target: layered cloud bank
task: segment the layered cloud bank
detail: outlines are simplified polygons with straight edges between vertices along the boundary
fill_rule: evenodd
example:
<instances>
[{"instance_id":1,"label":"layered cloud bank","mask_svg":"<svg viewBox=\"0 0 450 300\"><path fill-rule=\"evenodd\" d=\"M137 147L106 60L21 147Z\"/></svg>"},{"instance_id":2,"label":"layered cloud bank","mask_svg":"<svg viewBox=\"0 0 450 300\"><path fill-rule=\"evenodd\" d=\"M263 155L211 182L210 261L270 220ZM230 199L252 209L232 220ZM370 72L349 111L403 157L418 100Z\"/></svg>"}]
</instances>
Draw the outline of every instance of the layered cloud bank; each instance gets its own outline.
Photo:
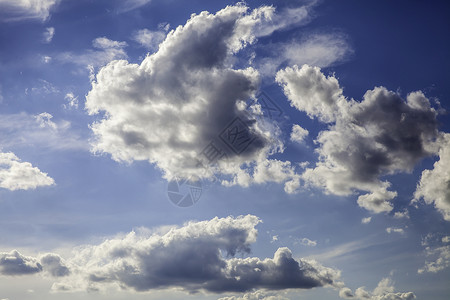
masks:
<instances>
[{"instance_id":1,"label":"layered cloud bank","mask_svg":"<svg viewBox=\"0 0 450 300\"><path fill-rule=\"evenodd\" d=\"M60 279L51 287L55 291L87 291L112 289L131 289L137 291L176 287L192 293L201 290L215 293L251 291L255 289L280 290L293 288L302 289L325 286L335 287L341 284L339 280L339 271L325 267L314 261L293 258L292 253L288 248L279 248L272 258L261 259L256 257L236 258L236 254L249 254L250 245L256 241L257 231L255 227L260 221L257 217L250 215L237 217L215 218L208 221L190 222L181 227L174 227L164 233L132 232L124 236L106 240L100 244L83 246L74 251L74 256L66 261L55 254L47 254L39 258L27 257L16 251L8 253L0 253L0 273L7 276L43 273Z\"/></svg>"},{"instance_id":2,"label":"layered cloud bank","mask_svg":"<svg viewBox=\"0 0 450 300\"><path fill-rule=\"evenodd\" d=\"M378 87L368 91L360 102L345 97L337 79L333 76L326 77L318 67L304 65L300 67L288 67L278 72L276 79L283 89L292 106L328 125L328 129L319 133L317 140L319 146L316 150L319 155L319 161L314 168L307 168L301 176L307 184L324 189L328 193L339 195L349 195L357 191L367 191L367 194L360 195L357 202L362 207L375 213L389 212L394 208L390 201L397 196L396 192L387 189L392 185L389 181L379 179L383 176L401 172L410 172L420 160L435 153L442 135L438 130L437 113L421 91L410 93L405 99L383 87ZM422 178L423 183L415 197L424 197L428 202L432 202L430 192L426 190L431 175L427 173ZM443 208L444 200L436 200L436 206ZM436 199L442 199L442 192L434 191L440 196ZM437 162L437 173L442 173ZM448 186L442 189L448 192Z\"/></svg>"}]
</instances>

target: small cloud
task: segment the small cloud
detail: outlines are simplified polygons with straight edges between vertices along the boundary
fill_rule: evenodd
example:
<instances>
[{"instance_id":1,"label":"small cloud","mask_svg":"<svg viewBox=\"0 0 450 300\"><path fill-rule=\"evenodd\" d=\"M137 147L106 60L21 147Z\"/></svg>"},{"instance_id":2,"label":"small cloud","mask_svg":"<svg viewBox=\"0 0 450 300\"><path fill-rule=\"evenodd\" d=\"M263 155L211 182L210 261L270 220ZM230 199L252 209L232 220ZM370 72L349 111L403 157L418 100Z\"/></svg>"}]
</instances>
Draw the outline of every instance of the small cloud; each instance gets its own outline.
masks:
<instances>
[{"instance_id":1,"label":"small cloud","mask_svg":"<svg viewBox=\"0 0 450 300\"><path fill-rule=\"evenodd\" d=\"M301 244L307 246L315 247L317 245L317 241L313 241L307 238L303 238L301 241Z\"/></svg>"},{"instance_id":2,"label":"small cloud","mask_svg":"<svg viewBox=\"0 0 450 300\"><path fill-rule=\"evenodd\" d=\"M158 49L159 44L164 40L170 27L170 25L166 23L158 25L159 29L155 31L152 31L147 29L143 29L138 31L134 34L133 39L146 49L154 51Z\"/></svg>"},{"instance_id":3,"label":"small cloud","mask_svg":"<svg viewBox=\"0 0 450 300\"><path fill-rule=\"evenodd\" d=\"M52 59L52 57L48 56L43 56L42 58L42 62L46 63L50 63Z\"/></svg>"},{"instance_id":4,"label":"small cloud","mask_svg":"<svg viewBox=\"0 0 450 300\"><path fill-rule=\"evenodd\" d=\"M450 241L450 236L445 236L443 237L442 238L442 242L445 243L449 243Z\"/></svg>"},{"instance_id":5,"label":"small cloud","mask_svg":"<svg viewBox=\"0 0 450 300\"><path fill-rule=\"evenodd\" d=\"M294 124L292 128L292 131L290 136L290 140L294 142L301 143L303 142L306 137L309 133L309 131L296 124Z\"/></svg>"},{"instance_id":6,"label":"small cloud","mask_svg":"<svg viewBox=\"0 0 450 300\"><path fill-rule=\"evenodd\" d=\"M410 218L409 213L407 209L405 209L402 211L395 212L394 217L394 218L398 219L405 218L409 219Z\"/></svg>"},{"instance_id":7,"label":"small cloud","mask_svg":"<svg viewBox=\"0 0 450 300\"><path fill-rule=\"evenodd\" d=\"M43 42L46 43L50 43L52 40L55 33L55 28L53 27L47 27L43 34Z\"/></svg>"},{"instance_id":8,"label":"small cloud","mask_svg":"<svg viewBox=\"0 0 450 300\"><path fill-rule=\"evenodd\" d=\"M362 224L367 224L371 222L372 217L365 217L367 218L363 218L361 221Z\"/></svg>"},{"instance_id":9,"label":"small cloud","mask_svg":"<svg viewBox=\"0 0 450 300\"><path fill-rule=\"evenodd\" d=\"M388 227L387 229L386 227L386 232L390 234L393 233L397 233L404 234L404 229L400 228Z\"/></svg>"},{"instance_id":10,"label":"small cloud","mask_svg":"<svg viewBox=\"0 0 450 300\"><path fill-rule=\"evenodd\" d=\"M271 243L276 242L274 241L278 241L278 235L274 235L276 236L272 236L272 240Z\"/></svg>"},{"instance_id":11,"label":"small cloud","mask_svg":"<svg viewBox=\"0 0 450 300\"><path fill-rule=\"evenodd\" d=\"M77 109L78 107L78 97L76 96L71 92L68 92L64 98L68 103L67 104L63 104L63 107L66 109L73 108Z\"/></svg>"}]
</instances>

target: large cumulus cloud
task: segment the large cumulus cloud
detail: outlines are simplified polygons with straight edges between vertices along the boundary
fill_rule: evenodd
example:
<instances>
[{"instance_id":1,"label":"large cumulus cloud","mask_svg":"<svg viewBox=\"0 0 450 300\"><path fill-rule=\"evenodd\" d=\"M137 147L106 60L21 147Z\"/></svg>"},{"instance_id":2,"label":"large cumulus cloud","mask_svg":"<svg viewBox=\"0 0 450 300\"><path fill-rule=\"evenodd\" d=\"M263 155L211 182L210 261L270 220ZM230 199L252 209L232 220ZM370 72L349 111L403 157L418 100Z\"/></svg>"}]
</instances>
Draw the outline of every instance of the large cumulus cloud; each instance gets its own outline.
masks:
<instances>
[{"instance_id":1,"label":"large cumulus cloud","mask_svg":"<svg viewBox=\"0 0 450 300\"><path fill-rule=\"evenodd\" d=\"M110 154L114 160L130 162L137 160L146 160L154 164L162 170L166 178L177 176L187 178L192 175L211 178L213 173L221 173L227 176L221 181L227 185L237 184L247 186L252 183L260 183L264 176L272 171L262 169L268 167L280 169L281 178L266 177L267 181L286 182L285 191L292 192L299 188L298 177L290 164L269 159L269 155L282 151L283 147L278 127L271 123L258 121L260 109L254 98L259 86L259 73L251 67L238 69L233 67L234 54L246 46L255 42L258 37L300 22L298 18L285 11L290 18L280 19L278 15L274 15L274 8L264 6L251 11L242 3L224 8L215 14L207 12L192 15L186 24L170 31L156 52L146 57L141 64L131 64L124 60L113 61L99 71L86 98L86 108L91 115L99 115L100 119L91 125L94 135L93 152ZM220 152L219 157L224 157L216 168L210 168L213 162L200 159L202 152L211 142ZM233 142L243 146L236 150Z\"/></svg>"},{"instance_id":2,"label":"large cumulus cloud","mask_svg":"<svg viewBox=\"0 0 450 300\"><path fill-rule=\"evenodd\" d=\"M358 198L358 205L376 213L391 211L393 207L390 201L396 197L397 193L389 190L390 182L382 180L381 176L402 172L410 172L419 160L436 152L436 141L440 135L438 131L437 112L431 107L430 102L421 91L410 93L404 101L397 93L389 91L383 87L377 87L365 93L363 100L359 102L345 97L337 79L333 76L325 76L319 68L304 65L300 68L296 66L287 68L278 72L276 79L282 87L292 106L329 125L328 129L320 132L317 138L319 161L314 168L307 168L301 177L309 184L321 188L327 192L338 195L348 195L357 190L370 192Z\"/></svg>"},{"instance_id":3,"label":"large cumulus cloud","mask_svg":"<svg viewBox=\"0 0 450 300\"><path fill-rule=\"evenodd\" d=\"M291 251L287 248L279 248L272 258L261 259L256 257L240 258L233 257L238 253L247 254L250 250L250 244L255 242L257 233L255 227L260 221L257 217L250 215L237 217L217 218L208 221L190 222L179 228L173 228L165 233L146 235L133 232L121 237L109 239L100 244L82 247L70 261L72 268L72 275L54 284L53 289L57 291L92 290L100 290L108 288L130 289L138 291L147 291L153 289L176 287L191 292L203 290L216 293L229 292L243 292L260 289L278 290L292 288L308 288L334 285L339 276L339 271L321 266L316 262L293 258Z\"/></svg>"},{"instance_id":4,"label":"large cumulus cloud","mask_svg":"<svg viewBox=\"0 0 450 300\"><path fill-rule=\"evenodd\" d=\"M94 150L98 152L110 153L113 159L120 161L147 160L157 165L167 176L189 174L197 170L196 157L209 142L215 140L226 126L237 117L248 126L253 142L239 158L235 155L230 160L245 161L245 157L254 156L267 151L271 140L270 131L264 130L251 116L243 113L241 101L245 101L252 97L258 88L258 72L252 68L242 69L233 69L230 64L231 54L254 41L253 27L264 19L266 14L270 14L273 8L263 7L247 14L247 7L240 5L228 7L214 14L203 12L198 15L193 15L184 26L180 26L169 33L157 52L147 57L140 65L131 64L124 60L112 62L100 70L86 100L86 108L91 115L102 113L103 118L91 126L95 135Z\"/></svg>"},{"instance_id":5,"label":"large cumulus cloud","mask_svg":"<svg viewBox=\"0 0 450 300\"><path fill-rule=\"evenodd\" d=\"M434 164L434 168L431 170L424 170L414 196L414 202L422 198L428 204L433 204L441 213L446 221L450 221L450 142L450 134L444 134L440 142L439 156L439 160Z\"/></svg>"}]
</instances>

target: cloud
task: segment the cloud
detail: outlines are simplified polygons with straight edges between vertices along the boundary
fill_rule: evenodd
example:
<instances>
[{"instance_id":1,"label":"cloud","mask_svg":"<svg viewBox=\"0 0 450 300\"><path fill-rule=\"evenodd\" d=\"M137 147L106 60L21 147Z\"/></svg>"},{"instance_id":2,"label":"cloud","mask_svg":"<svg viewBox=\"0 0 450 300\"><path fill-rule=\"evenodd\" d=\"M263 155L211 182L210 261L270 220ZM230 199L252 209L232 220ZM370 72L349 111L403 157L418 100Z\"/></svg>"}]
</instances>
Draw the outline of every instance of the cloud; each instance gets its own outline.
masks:
<instances>
[{"instance_id":1,"label":"cloud","mask_svg":"<svg viewBox=\"0 0 450 300\"><path fill-rule=\"evenodd\" d=\"M372 217L365 217L367 218L363 218L361 221L362 224L367 224L371 222Z\"/></svg>"},{"instance_id":2,"label":"cloud","mask_svg":"<svg viewBox=\"0 0 450 300\"><path fill-rule=\"evenodd\" d=\"M152 31L147 29L143 29L139 30L134 34L133 39L141 45L147 49L151 51L155 51L157 50L160 43L165 39L170 26L169 24L161 24L158 26L160 30Z\"/></svg>"},{"instance_id":3,"label":"cloud","mask_svg":"<svg viewBox=\"0 0 450 300\"><path fill-rule=\"evenodd\" d=\"M70 92L66 94L64 98L68 103L67 104L63 104L63 107L67 109L72 108L78 109L78 96L76 96L71 92Z\"/></svg>"},{"instance_id":4,"label":"cloud","mask_svg":"<svg viewBox=\"0 0 450 300\"><path fill-rule=\"evenodd\" d=\"M46 43L50 43L52 40L55 33L55 28L53 27L47 27L44 33L43 34L43 42Z\"/></svg>"},{"instance_id":5,"label":"cloud","mask_svg":"<svg viewBox=\"0 0 450 300\"><path fill-rule=\"evenodd\" d=\"M424 266L417 270L419 274L427 272L436 273L449 267L450 267L450 245L446 245L442 246L436 247L427 246L425 249L425 253L427 257L432 259L426 261Z\"/></svg>"},{"instance_id":6,"label":"cloud","mask_svg":"<svg viewBox=\"0 0 450 300\"><path fill-rule=\"evenodd\" d=\"M253 68L233 69L229 61L237 51L256 41L255 28L266 21L273 8L264 6L249 12L245 5L239 4L221 10L215 14L204 12L192 15L185 25L169 32L157 51L144 59L141 64L131 64L123 60L111 62L99 71L86 98L86 107L90 115L101 115L102 119L90 125L94 133L93 151L97 153L110 153L113 160L129 162L137 160L147 160L163 171L165 178L176 176L187 178L192 175L209 178L215 171L229 176L223 179L225 185L239 184L245 186L255 182L261 183L267 179L277 182L283 181L266 175L275 173L288 181L285 190L292 193L300 184L291 164L268 159L269 155L281 151L282 144L277 137L280 130L275 125L258 121L258 115L249 112L257 110L257 103L244 104L255 95L259 85L259 73ZM219 167L211 172L204 172L204 167L212 165L211 161L199 163L199 158L208 146L219 151L218 156L226 155L227 159L218 161Z\"/></svg>"},{"instance_id":7,"label":"cloud","mask_svg":"<svg viewBox=\"0 0 450 300\"><path fill-rule=\"evenodd\" d=\"M59 54L56 58L60 61L66 63L70 63L85 67L91 66L95 67L99 67L103 66L116 59L125 59L128 57L124 49L124 48L128 46L126 42L123 42L111 40L105 37L98 37L92 41L92 45L94 49L87 50L83 53L66 52Z\"/></svg>"},{"instance_id":8,"label":"cloud","mask_svg":"<svg viewBox=\"0 0 450 300\"><path fill-rule=\"evenodd\" d=\"M61 277L69 275L70 272L63 259L58 254L49 253L42 255L39 259L32 257L23 255L16 250L9 252L0 252L0 274L5 276L28 275L45 272L54 277Z\"/></svg>"},{"instance_id":9,"label":"cloud","mask_svg":"<svg viewBox=\"0 0 450 300\"><path fill-rule=\"evenodd\" d=\"M43 186L49 186L54 184L54 180L45 173L41 172L38 168L34 167L28 162L22 162L14 153L10 152L6 153L0 152L0 188L8 189L12 191L34 189Z\"/></svg>"},{"instance_id":10,"label":"cloud","mask_svg":"<svg viewBox=\"0 0 450 300\"><path fill-rule=\"evenodd\" d=\"M3 149L39 147L41 148L59 150L88 150L89 148L87 141L71 128L71 123L61 119L53 121L53 116L46 112L36 115L32 115L24 113L14 114L0 115L0 145Z\"/></svg>"},{"instance_id":11,"label":"cloud","mask_svg":"<svg viewBox=\"0 0 450 300\"><path fill-rule=\"evenodd\" d=\"M318 262L292 258L292 252L287 248L279 248L272 258L261 259L256 257L239 258L233 257L239 253L245 254L250 252L250 245L256 241L257 231L255 227L260 221L257 217L248 215L239 217L215 218L208 221L190 222L179 228L172 228L163 233L148 234L132 232L124 236L109 239L98 245L89 245L79 248L70 260L71 275L64 277L53 285L53 291L98 290L115 288L130 289L137 291L176 287L191 292L203 290L216 293L231 292L246 292L255 289L278 290L293 288L306 289L323 286L332 286L339 277L339 271L321 266Z\"/></svg>"},{"instance_id":12,"label":"cloud","mask_svg":"<svg viewBox=\"0 0 450 300\"><path fill-rule=\"evenodd\" d=\"M7 22L29 20L35 20L46 21L50 17L50 13L53 8L61 1L58 0L0 0L0 21Z\"/></svg>"},{"instance_id":13,"label":"cloud","mask_svg":"<svg viewBox=\"0 0 450 300\"><path fill-rule=\"evenodd\" d=\"M279 296L279 291L276 295L275 293L261 290L258 290L254 292L246 293L241 296L236 296L222 297L217 300L288 300L290 299L280 295Z\"/></svg>"},{"instance_id":14,"label":"cloud","mask_svg":"<svg viewBox=\"0 0 450 300\"><path fill-rule=\"evenodd\" d=\"M36 258L24 256L17 251L14 250L8 253L0 252L0 274L9 276L20 275L24 275L38 273L42 271L42 266Z\"/></svg>"},{"instance_id":15,"label":"cloud","mask_svg":"<svg viewBox=\"0 0 450 300\"><path fill-rule=\"evenodd\" d=\"M120 6L119 4L118 11L119 13L123 13L136 9L145 5L151 2L151 0L126 0L124 1L120 1Z\"/></svg>"},{"instance_id":16,"label":"cloud","mask_svg":"<svg viewBox=\"0 0 450 300\"><path fill-rule=\"evenodd\" d=\"M303 238L301 241L302 246L303 245L315 247L317 245L317 241L314 241L307 238Z\"/></svg>"},{"instance_id":17,"label":"cloud","mask_svg":"<svg viewBox=\"0 0 450 300\"><path fill-rule=\"evenodd\" d=\"M294 124L292 128L292 131L290 136L290 140L294 142L301 143L302 143L309 133L308 130L307 130L296 124Z\"/></svg>"},{"instance_id":18,"label":"cloud","mask_svg":"<svg viewBox=\"0 0 450 300\"><path fill-rule=\"evenodd\" d=\"M400 228L388 227L387 229L386 227L386 232L390 234L391 233L395 233L404 234L404 229Z\"/></svg>"},{"instance_id":19,"label":"cloud","mask_svg":"<svg viewBox=\"0 0 450 300\"><path fill-rule=\"evenodd\" d=\"M42 265L44 270L54 277L62 277L66 276L70 274L70 270L69 269L65 264L64 260L58 255L53 253L49 253L40 257L40 262Z\"/></svg>"},{"instance_id":20,"label":"cloud","mask_svg":"<svg viewBox=\"0 0 450 300\"><path fill-rule=\"evenodd\" d=\"M314 168L307 168L302 176L308 185L323 188L325 192L340 195L350 195L357 190L370 192L359 196L358 205L376 213L389 212L393 207L390 201L396 197L397 192L388 190L391 184L387 181L381 181L380 177L400 172L411 172L415 165L423 158L431 155L436 152L436 141L440 135L438 131L437 112L431 107L430 102L421 91L409 93L405 101L396 93L389 91L383 87L377 87L366 92L361 103L344 97L338 81L333 75L327 77L316 67L305 65L300 68L296 66L286 68L277 73L276 80L283 88L285 94L294 107L310 116L328 124L328 129L320 132L316 140L319 146L316 150L320 157Z\"/></svg>"},{"instance_id":21,"label":"cloud","mask_svg":"<svg viewBox=\"0 0 450 300\"><path fill-rule=\"evenodd\" d=\"M348 299L373 300L411 300L417 297L411 292L395 292L394 289L395 289L392 280L389 278L383 278L378 284L376 288L371 292L366 291L364 287L357 288L354 294L350 288L346 287L341 288L339 295L341 298Z\"/></svg>"},{"instance_id":22,"label":"cloud","mask_svg":"<svg viewBox=\"0 0 450 300\"><path fill-rule=\"evenodd\" d=\"M264 45L264 52L268 52L268 56L262 58L256 57L255 64L263 75L272 76L278 71L279 67L283 65L301 65L306 64L321 67L327 67L343 61L349 57L353 52L346 36L342 34L334 33L336 34L318 34L310 35L299 40L294 40L285 43L279 42L277 43Z\"/></svg>"},{"instance_id":23,"label":"cloud","mask_svg":"<svg viewBox=\"0 0 450 300\"><path fill-rule=\"evenodd\" d=\"M394 218L399 219L405 218L408 219L410 218L409 213L407 209L402 210L404 211L399 211L395 212L394 217Z\"/></svg>"},{"instance_id":24,"label":"cloud","mask_svg":"<svg viewBox=\"0 0 450 300\"><path fill-rule=\"evenodd\" d=\"M450 221L450 168L448 167L450 164L450 134L446 133L440 141L439 159L434 165L433 170L424 170L419 183L415 192L413 202L423 199L428 204L433 204L436 208L443 216L445 220Z\"/></svg>"}]
</instances>

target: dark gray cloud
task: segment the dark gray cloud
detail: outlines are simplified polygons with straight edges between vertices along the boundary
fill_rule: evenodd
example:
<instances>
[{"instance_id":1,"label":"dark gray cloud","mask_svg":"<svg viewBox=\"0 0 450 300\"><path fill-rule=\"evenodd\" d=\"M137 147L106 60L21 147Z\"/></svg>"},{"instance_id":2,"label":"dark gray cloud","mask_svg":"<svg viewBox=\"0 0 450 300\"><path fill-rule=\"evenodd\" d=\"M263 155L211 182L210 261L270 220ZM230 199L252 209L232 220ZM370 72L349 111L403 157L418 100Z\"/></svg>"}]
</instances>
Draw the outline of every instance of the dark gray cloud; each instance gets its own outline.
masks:
<instances>
[{"instance_id":1,"label":"dark gray cloud","mask_svg":"<svg viewBox=\"0 0 450 300\"><path fill-rule=\"evenodd\" d=\"M335 76L324 76L318 68L305 65L299 69L297 66L278 71L277 78L292 106L307 113L311 118L317 118L321 121L330 124L328 129L319 133L317 140L319 146L316 150L319 155L319 161L314 168L307 168L302 176L308 184L323 188L328 192L339 195L348 195L357 190L368 191L369 193L358 198L358 205L376 213L392 211L391 201L398 193L388 190L391 184L387 181L382 181L379 177L400 172L410 172L421 159L436 153L436 141L440 135L438 131L437 113L431 106L429 101L421 91L410 93L404 101L397 93L389 91L383 87L377 87L366 92L361 102L345 98Z\"/></svg>"},{"instance_id":2,"label":"dark gray cloud","mask_svg":"<svg viewBox=\"0 0 450 300\"><path fill-rule=\"evenodd\" d=\"M316 262L293 258L289 248L281 248L276 251L273 258L260 259L256 257L240 258L233 257L236 253L249 254L250 244L255 242L257 233L255 226L261 221L255 216L248 215L235 218L230 217L199 222L191 222L180 228L173 228L165 234L146 237L133 232L124 237L110 239L98 245L85 247L69 262L74 266L72 274L54 285L53 290L71 290L104 289L119 285L125 289L132 289L138 291L147 291L153 289L176 287L192 292L203 290L216 293L231 292L243 292L259 289L277 290L293 288L306 289L317 287L334 285L339 276L339 272L333 269L324 267Z\"/></svg>"},{"instance_id":3,"label":"dark gray cloud","mask_svg":"<svg viewBox=\"0 0 450 300\"><path fill-rule=\"evenodd\" d=\"M66 276L70 274L70 270L69 269L65 264L63 260L59 255L51 253L47 254L43 255L45 256L40 257L40 262L43 267L44 270L54 277L61 277Z\"/></svg>"}]
</instances>

